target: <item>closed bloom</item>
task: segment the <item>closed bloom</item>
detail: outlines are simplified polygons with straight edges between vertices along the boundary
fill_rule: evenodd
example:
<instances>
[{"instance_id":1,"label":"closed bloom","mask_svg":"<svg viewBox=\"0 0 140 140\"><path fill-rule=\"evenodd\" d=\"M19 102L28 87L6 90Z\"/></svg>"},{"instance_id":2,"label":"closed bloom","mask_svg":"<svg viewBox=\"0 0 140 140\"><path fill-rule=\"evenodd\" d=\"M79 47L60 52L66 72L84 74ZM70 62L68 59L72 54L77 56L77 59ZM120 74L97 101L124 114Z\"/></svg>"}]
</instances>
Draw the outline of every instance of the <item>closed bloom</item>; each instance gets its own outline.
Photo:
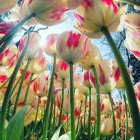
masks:
<instances>
[{"instance_id":1,"label":"closed bloom","mask_svg":"<svg viewBox=\"0 0 140 140\"><path fill-rule=\"evenodd\" d=\"M75 8L74 18L75 16L75 22L76 22L75 26L80 32L89 37L94 38L98 38L102 36L103 36L102 30L101 32L102 27L108 27L109 31L112 32L116 31L117 28L119 24L120 20L119 11L117 5L112 1L114 0L91 0L85 1L87 0L81 0L80 5L76 10Z\"/></svg>"},{"instance_id":2,"label":"closed bloom","mask_svg":"<svg viewBox=\"0 0 140 140\"><path fill-rule=\"evenodd\" d=\"M85 85L87 87L92 87L92 85L90 81L90 71L88 71L84 70L83 72L82 81L83 85Z\"/></svg>"},{"instance_id":3,"label":"closed bloom","mask_svg":"<svg viewBox=\"0 0 140 140\"><path fill-rule=\"evenodd\" d=\"M121 89L125 87L124 84L123 80L121 75L120 68L119 68L117 63L116 60L111 60L110 63L111 72L111 76L114 80L116 85L115 84L115 88Z\"/></svg>"},{"instance_id":4,"label":"closed bloom","mask_svg":"<svg viewBox=\"0 0 140 140\"><path fill-rule=\"evenodd\" d=\"M110 93L115 86L115 82L114 81L111 77L111 72L110 68L108 64L105 60L100 61L102 62L97 66L98 77L100 89L101 93ZM93 73L91 70L90 81L91 79L91 83L94 87L95 85L95 78Z\"/></svg>"},{"instance_id":5,"label":"closed bloom","mask_svg":"<svg viewBox=\"0 0 140 140\"><path fill-rule=\"evenodd\" d=\"M42 54L43 52L41 48L40 47L40 41L41 37L40 34L35 32L34 34L33 31L30 35L31 37L29 45L27 51L25 55L25 59L35 59L39 58ZM28 35L25 35L20 41L19 47L18 48L18 52L20 56L26 44L28 37Z\"/></svg>"},{"instance_id":6,"label":"closed bloom","mask_svg":"<svg viewBox=\"0 0 140 140\"><path fill-rule=\"evenodd\" d=\"M39 75L32 83L31 87L33 91L34 95L39 96L43 96L47 95L48 89L49 76L47 72L45 71Z\"/></svg>"},{"instance_id":7,"label":"closed bloom","mask_svg":"<svg viewBox=\"0 0 140 140\"><path fill-rule=\"evenodd\" d=\"M38 22L41 24L49 26L52 25L59 23L65 20L66 19L66 15L65 14L67 10L68 12L69 8L67 6L67 2L63 0L39 0L41 1L35 0L24 0L22 4L23 6L21 10L22 16L25 17L33 13L35 14L35 20L33 21Z\"/></svg>"},{"instance_id":8,"label":"closed bloom","mask_svg":"<svg viewBox=\"0 0 140 140\"><path fill-rule=\"evenodd\" d=\"M48 35L45 42L46 42L43 47L44 47L45 53L50 56L54 56L52 55L56 54L56 47L57 39L58 35L56 34L50 34L52 35Z\"/></svg>"},{"instance_id":9,"label":"closed bloom","mask_svg":"<svg viewBox=\"0 0 140 140\"><path fill-rule=\"evenodd\" d=\"M55 70L58 77L59 78L63 80L65 80L69 78L69 65L64 61L60 59L59 58L56 64L56 69Z\"/></svg>"},{"instance_id":10,"label":"closed bloom","mask_svg":"<svg viewBox=\"0 0 140 140\"><path fill-rule=\"evenodd\" d=\"M16 59L17 61L17 46L13 44L10 45L9 44L2 54L0 54L0 65L5 66L9 66L13 64Z\"/></svg>"},{"instance_id":11,"label":"closed bloom","mask_svg":"<svg viewBox=\"0 0 140 140\"><path fill-rule=\"evenodd\" d=\"M101 126L100 131L102 135L110 135L114 133L113 119L111 118L107 118L105 119L101 122ZM118 130L119 126L119 121L120 120L116 119L116 127Z\"/></svg>"},{"instance_id":12,"label":"closed bloom","mask_svg":"<svg viewBox=\"0 0 140 140\"><path fill-rule=\"evenodd\" d=\"M10 10L16 5L17 1L18 0L1 0L0 3L0 14L4 14L2 13L9 11Z\"/></svg>"},{"instance_id":13,"label":"closed bloom","mask_svg":"<svg viewBox=\"0 0 140 140\"><path fill-rule=\"evenodd\" d=\"M110 101L108 98L104 98L101 103L101 112L102 116L104 114L110 115L112 112Z\"/></svg>"},{"instance_id":14,"label":"closed bloom","mask_svg":"<svg viewBox=\"0 0 140 140\"><path fill-rule=\"evenodd\" d=\"M88 48L88 44L90 40L91 39L89 39L85 36L78 33L75 33L71 31L67 32L69 31L65 32L64 32L60 35L59 36L57 42L57 48L58 54L62 59L68 63L72 63L71 62L75 63L79 61L87 54Z\"/></svg>"},{"instance_id":15,"label":"closed bloom","mask_svg":"<svg viewBox=\"0 0 140 140\"><path fill-rule=\"evenodd\" d=\"M97 47L90 43L89 45L89 49L87 53L83 59L78 62L80 63L78 63L80 67L81 67L86 70L90 70L91 69L93 65L95 65L99 64L99 63L102 59L99 51Z\"/></svg>"},{"instance_id":16,"label":"closed bloom","mask_svg":"<svg viewBox=\"0 0 140 140\"><path fill-rule=\"evenodd\" d=\"M46 56L44 52L40 57L34 60L31 60L30 64L29 65L29 70L31 73L38 74L42 72L46 69L48 65L48 61L46 60Z\"/></svg>"}]
</instances>

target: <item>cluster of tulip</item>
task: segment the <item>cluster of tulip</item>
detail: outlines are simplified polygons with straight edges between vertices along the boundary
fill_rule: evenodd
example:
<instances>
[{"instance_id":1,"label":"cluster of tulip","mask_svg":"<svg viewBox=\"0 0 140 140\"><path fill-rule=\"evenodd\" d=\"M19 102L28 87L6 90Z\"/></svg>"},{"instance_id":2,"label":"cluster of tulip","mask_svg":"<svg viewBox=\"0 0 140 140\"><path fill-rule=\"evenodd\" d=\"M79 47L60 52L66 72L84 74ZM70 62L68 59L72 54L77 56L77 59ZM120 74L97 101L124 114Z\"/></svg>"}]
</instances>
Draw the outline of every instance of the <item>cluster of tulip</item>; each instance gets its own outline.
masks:
<instances>
[{"instance_id":1,"label":"cluster of tulip","mask_svg":"<svg viewBox=\"0 0 140 140\"><path fill-rule=\"evenodd\" d=\"M116 31L121 24L120 19L124 22L123 27L126 28L126 35L125 46L140 60L139 44L140 40L139 14L129 14L125 16L125 11L123 6L118 1L108 0L22 0L22 5L15 10L16 0L0 0L0 14L11 10L11 14L9 15L10 23L0 23L0 140L44 140L48 139L55 140L81 140L85 139L90 140L95 138L100 140L105 139L111 139L118 140L123 139L127 140L131 139L139 140L140 136L140 116L139 112L140 108L140 82L133 86L131 79L131 72L125 65L123 60L110 33ZM50 26L63 22L66 18L66 12L72 10L75 22L75 27L82 33L71 31L66 31L60 34L49 34L42 45L40 33L34 30L36 25L40 24ZM108 62L103 59L97 47L92 42L92 38L101 38L104 34L110 45L116 59L111 60ZM123 98L116 102L112 98L112 92L115 88L123 92ZM21 31L25 33L15 45L12 41L17 33L20 33ZM48 65L47 55L52 57L53 70L47 70ZM139 7L140 3L129 0L121 0ZM83 73L76 72L79 67L83 69ZM30 28L28 30L23 27L24 24Z\"/></svg>"}]
</instances>

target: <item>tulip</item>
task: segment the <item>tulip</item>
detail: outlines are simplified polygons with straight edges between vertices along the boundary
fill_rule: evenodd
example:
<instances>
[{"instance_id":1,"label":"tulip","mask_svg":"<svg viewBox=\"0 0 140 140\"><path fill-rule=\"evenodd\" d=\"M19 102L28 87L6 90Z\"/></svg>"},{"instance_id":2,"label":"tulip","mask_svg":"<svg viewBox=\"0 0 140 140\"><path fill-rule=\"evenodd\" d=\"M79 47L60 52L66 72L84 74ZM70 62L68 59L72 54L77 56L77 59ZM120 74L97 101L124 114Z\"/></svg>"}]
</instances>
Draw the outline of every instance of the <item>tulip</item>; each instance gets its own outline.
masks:
<instances>
[{"instance_id":1,"label":"tulip","mask_svg":"<svg viewBox=\"0 0 140 140\"><path fill-rule=\"evenodd\" d=\"M60 35L59 36L57 42L57 50L58 54L62 59L68 63L72 63L71 62L75 63L82 59L87 53L88 49L88 44L89 44L91 40L89 39L85 36L78 33L75 33L71 31L67 32L64 32Z\"/></svg>"},{"instance_id":2,"label":"tulip","mask_svg":"<svg viewBox=\"0 0 140 140\"><path fill-rule=\"evenodd\" d=\"M11 1L7 0L1 0L0 3L0 14L4 14L2 13L9 11L16 5L17 1L18 0L9 0Z\"/></svg>"},{"instance_id":3,"label":"tulip","mask_svg":"<svg viewBox=\"0 0 140 140\"><path fill-rule=\"evenodd\" d=\"M39 58L42 54L43 52L41 48L40 50L40 41L41 37L40 34L35 32L36 33L32 33L30 34L31 36L30 42L26 53L25 55L25 59L35 59ZM20 56L25 46L28 36L26 34L20 41L19 47L18 48L18 52L19 56Z\"/></svg>"},{"instance_id":4,"label":"tulip","mask_svg":"<svg viewBox=\"0 0 140 140\"><path fill-rule=\"evenodd\" d=\"M106 118L106 120L105 118L101 124L101 134L104 135L109 135L113 134L114 131L113 126L113 122L112 118ZM116 119L116 125L118 129L119 127L119 121L120 120ZM109 124L109 125L108 126L108 124Z\"/></svg>"},{"instance_id":5,"label":"tulip","mask_svg":"<svg viewBox=\"0 0 140 140\"><path fill-rule=\"evenodd\" d=\"M79 66L86 70L90 70L93 66L93 65L97 65L101 60L101 56L99 51L98 48L95 48L97 47L91 44L89 44L89 49L85 57L81 60L80 60L78 64L79 64Z\"/></svg>"},{"instance_id":6,"label":"tulip","mask_svg":"<svg viewBox=\"0 0 140 140\"><path fill-rule=\"evenodd\" d=\"M0 65L5 66L11 65L16 59L17 61L17 49L16 45L9 45L6 49L0 56Z\"/></svg>"},{"instance_id":7,"label":"tulip","mask_svg":"<svg viewBox=\"0 0 140 140\"><path fill-rule=\"evenodd\" d=\"M43 53L40 57L34 60L31 60L31 61L29 65L29 71L32 73L37 74L41 73L47 68L48 64L48 62L47 62L45 53Z\"/></svg>"},{"instance_id":8,"label":"tulip","mask_svg":"<svg viewBox=\"0 0 140 140\"><path fill-rule=\"evenodd\" d=\"M33 91L33 94L37 96L41 96L41 97L46 95L48 91L48 87L49 77L48 73L45 71L42 73L32 82L31 87Z\"/></svg>"},{"instance_id":9,"label":"tulip","mask_svg":"<svg viewBox=\"0 0 140 140\"><path fill-rule=\"evenodd\" d=\"M49 26L52 25L60 23L65 20L66 16L65 14L69 9L67 5L67 2L65 1L59 0L47 1L43 0L37 1L39 0L25 1L27 0L23 1L22 6L21 12L23 17L26 17L31 14L34 13L35 15L34 19L35 23L38 22L41 24ZM33 23L32 21L31 23Z\"/></svg>"},{"instance_id":10,"label":"tulip","mask_svg":"<svg viewBox=\"0 0 140 140\"><path fill-rule=\"evenodd\" d=\"M111 60L110 63L111 72L111 76L114 80L116 85L114 86L119 89L123 89L124 87L124 82L121 75L120 68L118 66L117 62L115 60Z\"/></svg>"},{"instance_id":11,"label":"tulip","mask_svg":"<svg viewBox=\"0 0 140 140\"><path fill-rule=\"evenodd\" d=\"M135 36L128 32L126 34L125 47L138 59L140 59L140 47L139 49L140 38L138 38Z\"/></svg>"},{"instance_id":12,"label":"tulip","mask_svg":"<svg viewBox=\"0 0 140 140\"><path fill-rule=\"evenodd\" d=\"M104 115L102 114L107 114L107 115L111 114L112 110L111 111L111 106L110 102L108 98L104 98L102 102L101 103L101 114Z\"/></svg>"},{"instance_id":13,"label":"tulip","mask_svg":"<svg viewBox=\"0 0 140 140\"><path fill-rule=\"evenodd\" d=\"M59 78L63 80L65 80L69 78L69 65L64 61L60 59L58 59L58 61L56 63L56 73L58 77Z\"/></svg>"},{"instance_id":14,"label":"tulip","mask_svg":"<svg viewBox=\"0 0 140 140\"><path fill-rule=\"evenodd\" d=\"M52 34L48 36L47 37L45 42L47 43L43 44L43 45L45 52L47 55L52 56L55 54L56 54L56 47L57 39L58 35L56 34Z\"/></svg>"},{"instance_id":15,"label":"tulip","mask_svg":"<svg viewBox=\"0 0 140 140\"><path fill-rule=\"evenodd\" d=\"M85 85L87 87L92 87L92 85L90 81L90 71L88 71L84 70L83 72L83 76L82 81L83 85Z\"/></svg>"},{"instance_id":16,"label":"tulip","mask_svg":"<svg viewBox=\"0 0 140 140\"><path fill-rule=\"evenodd\" d=\"M76 10L75 8L74 18L75 16L75 23L76 21L75 27L83 34L88 36L89 37L94 38L98 38L102 36L103 36L103 34L101 30L102 27L106 27L112 32L116 31L117 28L119 24L120 19L119 18L119 13L117 5L116 6L112 0L106 1L108 0L91 0L87 2L88 1L81 0L80 5Z\"/></svg>"},{"instance_id":17,"label":"tulip","mask_svg":"<svg viewBox=\"0 0 140 140\"><path fill-rule=\"evenodd\" d=\"M103 60L102 60L100 64L99 64L97 68L98 72L99 78L98 77L99 81L100 89L101 93L110 93L115 86L115 84L113 80L112 78L111 80L111 71L107 62ZM90 77L91 83L94 87L95 85L95 80L93 72L91 70Z\"/></svg>"}]
</instances>

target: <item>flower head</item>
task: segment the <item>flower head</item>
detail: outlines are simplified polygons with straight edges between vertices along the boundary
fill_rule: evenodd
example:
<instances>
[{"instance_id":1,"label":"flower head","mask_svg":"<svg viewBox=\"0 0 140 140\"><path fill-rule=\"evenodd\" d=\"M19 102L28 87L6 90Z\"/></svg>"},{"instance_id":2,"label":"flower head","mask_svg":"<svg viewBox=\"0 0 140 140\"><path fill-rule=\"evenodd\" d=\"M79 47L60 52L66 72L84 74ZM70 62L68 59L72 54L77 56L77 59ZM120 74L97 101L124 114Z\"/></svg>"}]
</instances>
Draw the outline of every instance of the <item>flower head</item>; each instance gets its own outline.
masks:
<instances>
[{"instance_id":1,"label":"flower head","mask_svg":"<svg viewBox=\"0 0 140 140\"><path fill-rule=\"evenodd\" d=\"M57 50L58 54L62 59L68 63L72 63L71 62L75 63L82 59L87 53L88 49L88 46L89 40L86 36L79 34L81 33L76 33L71 31L67 32L69 31L65 32L64 32L60 35L59 36L57 42Z\"/></svg>"}]
</instances>

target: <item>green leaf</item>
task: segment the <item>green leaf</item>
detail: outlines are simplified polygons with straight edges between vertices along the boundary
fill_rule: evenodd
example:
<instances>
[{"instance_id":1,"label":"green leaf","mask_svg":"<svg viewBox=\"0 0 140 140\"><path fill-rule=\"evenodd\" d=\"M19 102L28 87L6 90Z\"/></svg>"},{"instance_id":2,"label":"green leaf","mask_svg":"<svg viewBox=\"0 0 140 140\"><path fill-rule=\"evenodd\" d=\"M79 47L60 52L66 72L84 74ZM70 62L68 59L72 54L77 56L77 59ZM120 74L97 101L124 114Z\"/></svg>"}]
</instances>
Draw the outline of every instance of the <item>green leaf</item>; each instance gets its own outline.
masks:
<instances>
[{"instance_id":1,"label":"green leaf","mask_svg":"<svg viewBox=\"0 0 140 140\"><path fill-rule=\"evenodd\" d=\"M58 140L61 128L63 125L61 125L56 131L55 133L51 139L52 140Z\"/></svg>"},{"instance_id":2,"label":"green leaf","mask_svg":"<svg viewBox=\"0 0 140 140\"><path fill-rule=\"evenodd\" d=\"M129 140L134 140L134 137L133 137Z\"/></svg>"},{"instance_id":3,"label":"green leaf","mask_svg":"<svg viewBox=\"0 0 140 140\"><path fill-rule=\"evenodd\" d=\"M26 113L28 107L26 106L23 108L13 116L9 123L8 127L7 128L7 139L5 140L20 140L20 138L24 124L24 120Z\"/></svg>"}]
</instances>

